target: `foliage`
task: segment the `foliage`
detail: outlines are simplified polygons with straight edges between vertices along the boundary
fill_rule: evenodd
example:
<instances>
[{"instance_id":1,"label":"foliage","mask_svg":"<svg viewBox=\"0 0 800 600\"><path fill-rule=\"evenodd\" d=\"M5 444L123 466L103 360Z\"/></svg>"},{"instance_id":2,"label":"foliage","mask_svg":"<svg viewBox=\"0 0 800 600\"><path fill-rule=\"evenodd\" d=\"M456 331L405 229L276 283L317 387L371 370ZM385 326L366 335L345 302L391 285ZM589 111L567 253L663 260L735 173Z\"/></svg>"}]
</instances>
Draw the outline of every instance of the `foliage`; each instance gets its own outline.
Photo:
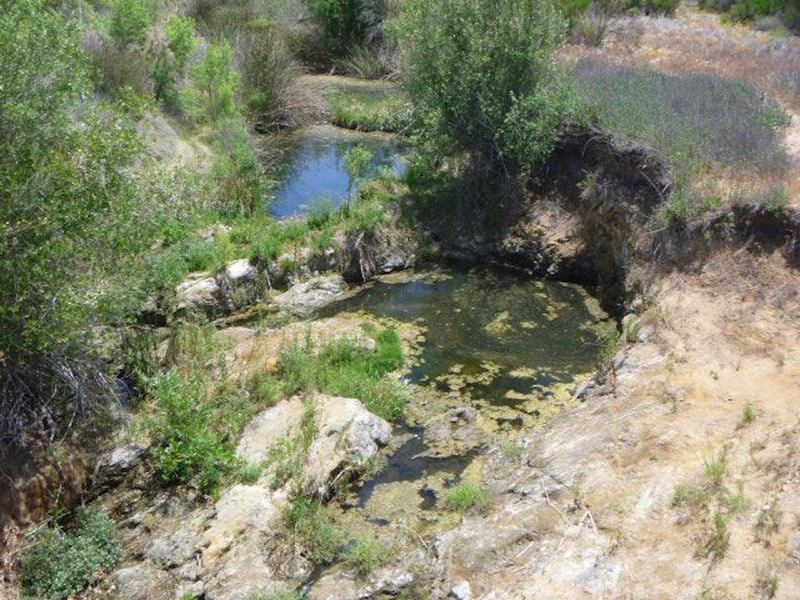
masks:
<instances>
[{"instance_id":1,"label":"foliage","mask_svg":"<svg viewBox=\"0 0 800 600\"><path fill-rule=\"evenodd\" d=\"M212 176L219 191L218 209L223 213L228 214L250 215L264 209L264 186L262 165L254 149L250 136L243 121L234 117L218 123L216 127L216 140L215 147L217 159L212 171Z\"/></svg>"},{"instance_id":2,"label":"foliage","mask_svg":"<svg viewBox=\"0 0 800 600\"><path fill-rule=\"evenodd\" d=\"M344 157L345 167L349 177L348 188L348 196L352 197L353 191L357 189L366 176L371 162L373 158L371 151L362 143L346 151Z\"/></svg>"},{"instance_id":3,"label":"foliage","mask_svg":"<svg viewBox=\"0 0 800 600\"><path fill-rule=\"evenodd\" d=\"M184 377L174 372L154 379L150 386L150 392L155 400L156 416L152 424L152 432L161 443L154 454L160 476L167 483L194 483L200 491L207 493L213 490L232 466L234 458L232 448L212 427L212 413L205 397L207 390L197 376Z\"/></svg>"},{"instance_id":4,"label":"foliage","mask_svg":"<svg viewBox=\"0 0 800 600\"><path fill-rule=\"evenodd\" d=\"M186 92L185 99L186 105L192 115L199 120L214 122L221 119L234 117L237 113L236 98L240 82L240 78L233 65L233 50L227 42L221 41L209 45L203 59L192 70L192 87Z\"/></svg>"},{"instance_id":5,"label":"foliage","mask_svg":"<svg viewBox=\"0 0 800 600\"><path fill-rule=\"evenodd\" d=\"M335 557L341 542L341 535L335 528L330 510L318 501L307 498L301 495L295 495L283 513L283 522L285 527L293 537L296 544L302 546L314 563L329 562Z\"/></svg>"},{"instance_id":6,"label":"foliage","mask_svg":"<svg viewBox=\"0 0 800 600\"><path fill-rule=\"evenodd\" d=\"M646 14L655 15L672 15L680 4L680 0L629 0L625 3L628 9L636 9L640 10Z\"/></svg>"},{"instance_id":7,"label":"foliage","mask_svg":"<svg viewBox=\"0 0 800 600\"><path fill-rule=\"evenodd\" d=\"M773 16L778 16L786 26L796 32L800 32L800 6L793 0L699 0L698 6L703 9L725 13L726 17L735 22L751 21L760 17Z\"/></svg>"},{"instance_id":8,"label":"foliage","mask_svg":"<svg viewBox=\"0 0 800 600\"><path fill-rule=\"evenodd\" d=\"M123 276L132 256L148 245L145 237L132 231L142 227L135 216L142 200L136 175L128 167L142 148L131 124L122 114L122 107L83 101L91 92L88 61L80 48L80 28L50 8L47 0L1 1L0 6L0 63L14 66L5 72L0 90L0 180L4 198L0 205L0 239L3 243L0 264L0 383L0 444L19 441L27 423L56 422L65 414L78 419L91 413L109 390L85 340L89 322L100 317L90 290Z\"/></svg>"},{"instance_id":9,"label":"foliage","mask_svg":"<svg viewBox=\"0 0 800 600\"><path fill-rule=\"evenodd\" d=\"M719 511L714 514L713 521L706 540L700 551L703 556L711 557L713 561L717 561L724 557L729 547L730 541L730 534L728 530L728 525L729 517L725 514Z\"/></svg>"},{"instance_id":10,"label":"foliage","mask_svg":"<svg viewBox=\"0 0 800 600\"><path fill-rule=\"evenodd\" d=\"M147 0L115 0L114 2L109 33L113 38L122 44L131 44L143 42L153 21L152 3Z\"/></svg>"},{"instance_id":11,"label":"foliage","mask_svg":"<svg viewBox=\"0 0 800 600\"><path fill-rule=\"evenodd\" d=\"M339 126L364 131L374 131L378 130L392 132L400 131L408 128L410 124L410 117L408 107L404 97L392 88L387 89L381 88L363 90L358 88L349 89L345 88L330 93L328 99L330 103L333 123Z\"/></svg>"},{"instance_id":12,"label":"foliage","mask_svg":"<svg viewBox=\"0 0 800 600\"><path fill-rule=\"evenodd\" d=\"M490 509L493 503L492 497L488 490L476 484L469 482L465 482L458 485L449 492L445 498L445 505L449 510L462 513L472 512L470 511L485 513Z\"/></svg>"},{"instance_id":13,"label":"foliage","mask_svg":"<svg viewBox=\"0 0 800 600\"><path fill-rule=\"evenodd\" d=\"M387 68L377 51L369 46L359 45L352 48L348 54L337 62L345 72L363 79L379 79L387 74Z\"/></svg>"},{"instance_id":14,"label":"foliage","mask_svg":"<svg viewBox=\"0 0 800 600\"><path fill-rule=\"evenodd\" d=\"M405 394L398 383L381 377L387 373L398 368L403 363L403 354L399 336L393 329L374 330L368 328L368 332L378 344L373 352L360 347L348 339L324 342L316 349L311 339L296 343L285 349L282 354L280 375L284 383L284 394L289 395L303 391L319 391L361 400L370 411L386 420L397 421L402 417L406 400Z\"/></svg>"},{"instance_id":15,"label":"foliage","mask_svg":"<svg viewBox=\"0 0 800 600\"><path fill-rule=\"evenodd\" d=\"M344 559L347 566L354 569L363 577L367 576L375 569L389 561L388 551L384 544L373 535L366 533L356 538L348 547L344 553Z\"/></svg>"},{"instance_id":16,"label":"foliage","mask_svg":"<svg viewBox=\"0 0 800 600\"><path fill-rule=\"evenodd\" d=\"M199 43L195 33L195 27L192 19L178 16L173 16L168 22L165 29L168 42L168 46L173 55L176 67L178 71L182 71Z\"/></svg>"},{"instance_id":17,"label":"foliage","mask_svg":"<svg viewBox=\"0 0 800 600\"><path fill-rule=\"evenodd\" d=\"M143 97L150 95L152 87L150 76L151 66L143 51L135 46L123 46L103 39L97 46L91 50L91 57L95 72L94 76L98 89L110 97L123 98L129 93L133 93Z\"/></svg>"},{"instance_id":18,"label":"foliage","mask_svg":"<svg viewBox=\"0 0 800 600\"><path fill-rule=\"evenodd\" d=\"M57 526L47 528L38 535L37 544L24 555L20 576L23 597L39 600L61 600L81 591L93 583L101 572L113 566L121 556L121 548L112 535L115 524L103 513L98 511L86 511L78 514L76 530L67 532Z\"/></svg>"},{"instance_id":19,"label":"foliage","mask_svg":"<svg viewBox=\"0 0 800 600\"><path fill-rule=\"evenodd\" d=\"M242 79L246 107L257 129L264 131L289 120L291 116L291 90L296 78L301 72L301 67L294 57L276 26L267 26L241 34L239 38L237 53Z\"/></svg>"},{"instance_id":20,"label":"foliage","mask_svg":"<svg viewBox=\"0 0 800 600\"><path fill-rule=\"evenodd\" d=\"M548 156L558 132L558 127L568 115L568 93L558 81L552 53L563 38L565 22L549 0L502 0L490 4L468 0L413 0L405 4L400 23L401 46L407 51L406 86L421 121L421 147L436 157L468 151L477 165L495 166L499 163L512 170L530 168Z\"/></svg>"},{"instance_id":21,"label":"foliage","mask_svg":"<svg viewBox=\"0 0 800 600\"><path fill-rule=\"evenodd\" d=\"M327 54L334 57L344 57L353 49L366 43L379 36L376 32L379 28L388 11L388 1L380 0L306 0L306 4L313 20L319 27L321 31L321 38Z\"/></svg>"}]
</instances>

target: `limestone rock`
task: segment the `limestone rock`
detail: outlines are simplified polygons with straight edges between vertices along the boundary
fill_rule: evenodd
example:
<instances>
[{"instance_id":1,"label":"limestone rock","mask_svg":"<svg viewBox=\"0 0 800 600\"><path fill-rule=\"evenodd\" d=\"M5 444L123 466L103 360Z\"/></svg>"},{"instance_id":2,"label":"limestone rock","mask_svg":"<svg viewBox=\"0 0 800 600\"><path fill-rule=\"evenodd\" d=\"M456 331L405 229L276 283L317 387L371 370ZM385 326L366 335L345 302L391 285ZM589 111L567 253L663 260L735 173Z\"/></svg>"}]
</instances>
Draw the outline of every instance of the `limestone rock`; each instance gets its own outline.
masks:
<instances>
[{"instance_id":1,"label":"limestone rock","mask_svg":"<svg viewBox=\"0 0 800 600\"><path fill-rule=\"evenodd\" d=\"M257 272L256 268L252 265L248 259L240 259L231 262L226 265L224 272L228 279L236 285L241 283L253 281Z\"/></svg>"},{"instance_id":2,"label":"limestone rock","mask_svg":"<svg viewBox=\"0 0 800 600\"><path fill-rule=\"evenodd\" d=\"M203 563L207 567L228 550L239 535L245 532L264 532L270 529L273 520L278 514L278 509L269 490L257 485L240 485L228 489L216 505L216 514L209 527L201 536L200 543L202 549Z\"/></svg>"},{"instance_id":3,"label":"limestone rock","mask_svg":"<svg viewBox=\"0 0 800 600\"><path fill-rule=\"evenodd\" d=\"M146 563L141 563L131 567L120 569L112 574L112 578L116 591L117 597L121 600L173 600L173 587L171 579L166 572Z\"/></svg>"},{"instance_id":4,"label":"limestone rock","mask_svg":"<svg viewBox=\"0 0 800 600\"><path fill-rule=\"evenodd\" d=\"M296 284L275 299L276 304L281 308L292 313L300 315L306 315L333 301L347 289L347 285L341 275L336 274L317 277L305 282Z\"/></svg>"},{"instance_id":5,"label":"limestone rock","mask_svg":"<svg viewBox=\"0 0 800 600\"><path fill-rule=\"evenodd\" d=\"M148 452L147 446L136 444L130 444L125 446L119 447L104 455L98 461L95 472L98 483L105 488L115 485L122 481L128 473L140 464Z\"/></svg>"},{"instance_id":6,"label":"limestone rock","mask_svg":"<svg viewBox=\"0 0 800 600\"><path fill-rule=\"evenodd\" d=\"M466 581L461 581L450 590L449 597L458 600L471 600L471 589L470 584Z\"/></svg>"},{"instance_id":7,"label":"limestone rock","mask_svg":"<svg viewBox=\"0 0 800 600\"><path fill-rule=\"evenodd\" d=\"M385 421L369 412L359 400L319 395L316 399L319 433L310 446L306 472L306 491L326 498L330 493L336 478L346 471L356 472L378 453L380 447L385 446L391 438L391 426Z\"/></svg>"},{"instance_id":8,"label":"limestone rock","mask_svg":"<svg viewBox=\"0 0 800 600\"><path fill-rule=\"evenodd\" d=\"M215 278L209 272L200 272L192 274L176 288L176 312L181 313L201 312L211 316L215 313L219 304L219 286Z\"/></svg>"},{"instance_id":9,"label":"limestone rock","mask_svg":"<svg viewBox=\"0 0 800 600\"><path fill-rule=\"evenodd\" d=\"M237 456L251 463L258 463L267 458L269 449L282 439L288 437L299 424L304 410L302 400L298 397L282 401L259 414L247 424L241 437L236 452Z\"/></svg>"}]
</instances>

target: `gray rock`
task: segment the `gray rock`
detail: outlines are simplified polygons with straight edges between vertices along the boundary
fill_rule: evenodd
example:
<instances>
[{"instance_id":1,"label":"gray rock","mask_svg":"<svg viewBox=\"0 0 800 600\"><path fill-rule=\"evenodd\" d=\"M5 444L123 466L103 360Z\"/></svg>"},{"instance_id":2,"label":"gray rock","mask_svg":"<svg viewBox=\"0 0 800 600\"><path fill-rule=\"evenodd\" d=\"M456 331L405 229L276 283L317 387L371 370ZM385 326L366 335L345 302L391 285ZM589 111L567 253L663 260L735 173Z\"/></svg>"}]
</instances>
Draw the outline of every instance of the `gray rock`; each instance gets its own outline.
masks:
<instances>
[{"instance_id":1,"label":"gray rock","mask_svg":"<svg viewBox=\"0 0 800 600\"><path fill-rule=\"evenodd\" d=\"M795 563L800 564L800 533L794 533L789 536L788 543L789 554L795 562Z\"/></svg>"},{"instance_id":2,"label":"gray rock","mask_svg":"<svg viewBox=\"0 0 800 600\"><path fill-rule=\"evenodd\" d=\"M219 297L220 288L215 278L209 272L191 273L176 289L176 312L181 313L187 313L200 312L211 315L217 310L220 302Z\"/></svg>"},{"instance_id":3,"label":"gray rock","mask_svg":"<svg viewBox=\"0 0 800 600\"><path fill-rule=\"evenodd\" d=\"M252 282L255 278L257 272L255 267L251 264L248 259L238 259L227 264L224 271L225 275L235 286L246 282Z\"/></svg>"},{"instance_id":4,"label":"gray rock","mask_svg":"<svg viewBox=\"0 0 800 600\"><path fill-rule=\"evenodd\" d=\"M320 308L333 301L347 289L347 285L341 275L336 274L317 277L305 282L296 284L275 299L277 306L289 312L299 315L306 315Z\"/></svg>"},{"instance_id":5,"label":"gray rock","mask_svg":"<svg viewBox=\"0 0 800 600\"><path fill-rule=\"evenodd\" d=\"M173 596L173 585L170 576L164 571L146 563L141 563L134 566L118 570L111 575L116 591L117 597L121 600L171 600Z\"/></svg>"},{"instance_id":6,"label":"gray rock","mask_svg":"<svg viewBox=\"0 0 800 600\"><path fill-rule=\"evenodd\" d=\"M103 487L112 486L122 481L129 472L139 465L147 454L148 450L147 446L136 444L131 444L125 446L119 447L104 455L98 461L95 472L98 483Z\"/></svg>"},{"instance_id":7,"label":"gray rock","mask_svg":"<svg viewBox=\"0 0 800 600\"><path fill-rule=\"evenodd\" d=\"M316 399L319 433L311 445L306 466L305 479L305 488L307 492L325 498L329 496L336 479L348 473L355 475L378 453L380 447L386 445L391 438L391 426L385 421L369 412L359 400L353 399L318 395Z\"/></svg>"},{"instance_id":8,"label":"gray rock","mask_svg":"<svg viewBox=\"0 0 800 600\"><path fill-rule=\"evenodd\" d=\"M196 552L195 547L196 533L188 529L181 529L172 536L165 538L161 538L154 540L146 550L146 556L154 563L165 568L172 568L180 566L193 560Z\"/></svg>"},{"instance_id":9,"label":"gray rock","mask_svg":"<svg viewBox=\"0 0 800 600\"><path fill-rule=\"evenodd\" d=\"M448 597L453 598L456 600L471 600L471 589L470 584L466 581L461 581L450 590Z\"/></svg>"}]
</instances>

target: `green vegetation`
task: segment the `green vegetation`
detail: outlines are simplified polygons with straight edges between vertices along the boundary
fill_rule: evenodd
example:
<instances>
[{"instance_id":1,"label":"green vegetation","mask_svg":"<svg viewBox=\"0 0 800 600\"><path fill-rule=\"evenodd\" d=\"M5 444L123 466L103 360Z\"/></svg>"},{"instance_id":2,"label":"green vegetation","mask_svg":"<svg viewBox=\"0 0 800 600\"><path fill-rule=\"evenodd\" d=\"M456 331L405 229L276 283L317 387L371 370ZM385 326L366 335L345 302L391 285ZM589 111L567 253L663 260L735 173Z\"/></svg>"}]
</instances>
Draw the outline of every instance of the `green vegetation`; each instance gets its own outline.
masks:
<instances>
[{"instance_id":1,"label":"green vegetation","mask_svg":"<svg viewBox=\"0 0 800 600\"><path fill-rule=\"evenodd\" d=\"M704 471L709 484L712 488L719 489L727 470L727 453L724 449L716 458L706 459L704 462Z\"/></svg>"},{"instance_id":2,"label":"green vegetation","mask_svg":"<svg viewBox=\"0 0 800 600\"><path fill-rule=\"evenodd\" d=\"M328 94L328 99L331 105L333 123L343 127L364 131L382 131L395 132L407 129L410 125L410 112L403 95L393 88L382 87L371 89L367 88L363 89L351 87L336 90Z\"/></svg>"},{"instance_id":3,"label":"green vegetation","mask_svg":"<svg viewBox=\"0 0 800 600\"><path fill-rule=\"evenodd\" d=\"M390 421L397 421L402 418L406 401L405 391L399 382L381 376L398 368L403 363L403 353L399 337L393 329L378 330L367 327L366 333L374 339L377 345L374 351L367 350L348 339L324 342L317 348L310 339L290 345L282 354L280 374L287 395L303 391L316 391L360 399L371 412Z\"/></svg>"},{"instance_id":4,"label":"green vegetation","mask_svg":"<svg viewBox=\"0 0 800 600\"><path fill-rule=\"evenodd\" d=\"M700 550L702 556L709 557L714 561L718 561L724 557L729 547L730 541L730 534L728 530L728 517L725 513L716 512L713 518L713 522L707 537Z\"/></svg>"},{"instance_id":5,"label":"green vegetation","mask_svg":"<svg viewBox=\"0 0 800 600\"><path fill-rule=\"evenodd\" d=\"M383 38L383 23L389 13L389 3L385 0L304 0L312 19L318 30L313 36L305 39L304 58L311 63L320 66L326 66L338 59L352 58L354 52L365 52L374 56Z\"/></svg>"},{"instance_id":6,"label":"green vegetation","mask_svg":"<svg viewBox=\"0 0 800 600\"><path fill-rule=\"evenodd\" d=\"M781 131L788 123L786 115L777 104L764 98L763 94L744 83L701 74L670 75L652 70L615 66L592 59L582 59L576 66L575 74L579 93L590 105L600 124L622 142L643 141L665 155L673 171L674 187L672 196L666 208L668 216L684 219L714 207L714 203L696 195L690 187L693 178L713 170L737 169L769 177L783 172L789 164L782 145Z\"/></svg>"},{"instance_id":7,"label":"green vegetation","mask_svg":"<svg viewBox=\"0 0 800 600\"><path fill-rule=\"evenodd\" d=\"M401 46L407 53L406 86L420 122L418 134L419 149L433 160L468 153L473 165L491 172L530 170L548 156L563 123L572 113L570 91L561 84L552 54L563 38L565 22L549 0L502 0L498 2L482 3L469 0L413 0L404 4L400 22Z\"/></svg>"},{"instance_id":8,"label":"green vegetation","mask_svg":"<svg viewBox=\"0 0 800 600\"><path fill-rule=\"evenodd\" d=\"M308 558L315 563L328 562L334 559L342 542L341 534L334 528L333 517L330 509L318 501L309 499L301 495L295 495L284 511L283 516L284 526L292 537L295 543L301 546L309 554Z\"/></svg>"},{"instance_id":9,"label":"green vegetation","mask_svg":"<svg viewBox=\"0 0 800 600\"><path fill-rule=\"evenodd\" d=\"M446 495L444 502L447 509L453 511L462 513L473 512L486 513L492 506L493 500L488 490L476 484L469 482L465 482L459 484Z\"/></svg>"},{"instance_id":10,"label":"green vegetation","mask_svg":"<svg viewBox=\"0 0 800 600\"><path fill-rule=\"evenodd\" d=\"M754 421L756 417L756 413L754 405L749 401L745 406L743 410L742 415L737 425L737 429L743 428L748 425Z\"/></svg>"},{"instance_id":11,"label":"green vegetation","mask_svg":"<svg viewBox=\"0 0 800 600\"><path fill-rule=\"evenodd\" d=\"M114 0L112 18L109 32L113 38L123 44L131 44L143 42L153 21L152 3L147 0Z\"/></svg>"},{"instance_id":12,"label":"green vegetation","mask_svg":"<svg viewBox=\"0 0 800 600\"><path fill-rule=\"evenodd\" d=\"M800 32L800 7L794 0L700 0L698 4L700 8L724 13L725 17L733 22L747 22L756 20L766 17L777 17L787 28L792 29L796 32Z\"/></svg>"},{"instance_id":13,"label":"green vegetation","mask_svg":"<svg viewBox=\"0 0 800 600\"><path fill-rule=\"evenodd\" d=\"M366 576L378 567L388 562L389 558L388 552L386 548L374 535L367 533L359 536L351 543L344 553L345 564L350 568L356 570L362 577Z\"/></svg>"},{"instance_id":14,"label":"green vegetation","mask_svg":"<svg viewBox=\"0 0 800 600\"><path fill-rule=\"evenodd\" d=\"M265 593L258 593L249 597L248 600L304 600L305 596L300 592L287 590L288 591L277 591Z\"/></svg>"},{"instance_id":15,"label":"green vegetation","mask_svg":"<svg viewBox=\"0 0 800 600\"><path fill-rule=\"evenodd\" d=\"M186 94L185 102L188 110L196 119L214 122L220 119L235 117L237 110L235 98L239 88L240 78L233 65L233 50L227 42L221 41L209 45L204 59L192 69L193 84Z\"/></svg>"},{"instance_id":16,"label":"green vegetation","mask_svg":"<svg viewBox=\"0 0 800 600\"><path fill-rule=\"evenodd\" d=\"M72 531L67 531L57 526L48 527L37 534L36 543L23 557L20 580L23 597L38 600L62 600L85 589L99 577L101 573L114 565L121 557L121 548L112 536L114 524L103 512L87 511L78 514L76 528Z\"/></svg>"}]
</instances>

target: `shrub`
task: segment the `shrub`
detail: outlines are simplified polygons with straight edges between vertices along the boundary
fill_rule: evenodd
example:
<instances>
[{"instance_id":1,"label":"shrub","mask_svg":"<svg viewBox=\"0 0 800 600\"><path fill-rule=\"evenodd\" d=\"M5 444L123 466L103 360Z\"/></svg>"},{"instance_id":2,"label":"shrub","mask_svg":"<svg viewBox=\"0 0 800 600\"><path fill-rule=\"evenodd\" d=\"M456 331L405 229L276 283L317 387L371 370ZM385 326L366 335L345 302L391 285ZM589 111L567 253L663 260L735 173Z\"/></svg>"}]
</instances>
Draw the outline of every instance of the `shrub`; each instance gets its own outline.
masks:
<instances>
[{"instance_id":1,"label":"shrub","mask_svg":"<svg viewBox=\"0 0 800 600\"><path fill-rule=\"evenodd\" d=\"M91 53L92 62L95 69L95 78L99 90L111 97L122 98L127 89L141 96L148 96L152 93L151 74L151 67L145 55L138 47L123 47L108 41L102 41Z\"/></svg>"},{"instance_id":2,"label":"shrub","mask_svg":"<svg viewBox=\"0 0 800 600\"><path fill-rule=\"evenodd\" d=\"M301 69L275 26L268 26L240 35L237 51L247 109L258 131L265 131L288 120L291 116L290 107L291 89L297 76L301 73Z\"/></svg>"},{"instance_id":3,"label":"shrub","mask_svg":"<svg viewBox=\"0 0 800 600\"><path fill-rule=\"evenodd\" d=\"M470 153L475 164L491 167L503 162L511 171L534 166L548 155L567 112L567 94L557 82L552 53L563 38L565 22L549 0L502 0L490 4L468 0L414 0L404 5L400 28L401 46L407 51L405 78L408 92L424 126L420 147L438 157L465 151Z\"/></svg>"},{"instance_id":4,"label":"shrub","mask_svg":"<svg viewBox=\"0 0 800 600\"><path fill-rule=\"evenodd\" d=\"M445 505L449 510L462 513L472 512L471 511L483 513L488 512L493 503L490 493L484 488L476 484L468 482L465 482L458 485L445 496Z\"/></svg>"},{"instance_id":5,"label":"shrub","mask_svg":"<svg viewBox=\"0 0 800 600\"><path fill-rule=\"evenodd\" d=\"M284 383L284 394L289 395L302 391L317 391L360 399L371 412L390 421L397 421L402 417L406 400L405 394L399 383L381 377L387 373L398 368L403 363L403 353L399 337L393 329L369 331L378 344L373 352L356 346L352 340L344 339L324 343L316 350L311 341L298 342L283 350L281 362L281 373Z\"/></svg>"},{"instance_id":6,"label":"shrub","mask_svg":"<svg viewBox=\"0 0 800 600\"><path fill-rule=\"evenodd\" d=\"M126 277L133 255L150 245L137 218L145 197L140 195L140 179L128 168L142 148L132 125L118 106L84 101L91 93L88 58L80 50L80 28L55 11L47 0L0 1L0 63L14 66L4 72L0 95L0 179L4 193L0 208L0 346L4 355L0 365L0 453L8 443L19 443L32 423L40 433L44 414L50 426L80 421L96 413L114 394L87 337L89 323L99 321L96 290L101 280L107 288ZM114 304L123 304L130 293L120 293ZM58 437L52 429L43 433L49 440Z\"/></svg>"},{"instance_id":7,"label":"shrub","mask_svg":"<svg viewBox=\"0 0 800 600\"><path fill-rule=\"evenodd\" d=\"M112 13L110 28L110 33L113 38L123 44L130 44L143 42L153 21L152 4L147 0L115 0Z\"/></svg>"},{"instance_id":8,"label":"shrub","mask_svg":"<svg viewBox=\"0 0 800 600\"><path fill-rule=\"evenodd\" d=\"M177 16L173 16L166 25L166 34L168 42L168 46L173 55L176 67L178 71L183 71L189 59L195 50L198 44L198 40L195 34L195 27L192 19Z\"/></svg>"},{"instance_id":9,"label":"shrub","mask_svg":"<svg viewBox=\"0 0 800 600\"><path fill-rule=\"evenodd\" d=\"M237 114L236 97L240 82L238 73L233 69L233 51L227 42L223 41L210 44L202 61L196 65L192 71L193 82L185 97L186 104L192 114L199 120L205 120L213 122L225 118L232 118Z\"/></svg>"},{"instance_id":10,"label":"shrub","mask_svg":"<svg viewBox=\"0 0 800 600\"><path fill-rule=\"evenodd\" d=\"M706 477L710 485L714 488L719 488L726 473L727 469L727 454L724 450L715 458L704 460L704 469Z\"/></svg>"},{"instance_id":11,"label":"shrub","mask_svg":"<svg viewBox=\"0 0 800 600\"><path fill-rule=\"evenodd\" d=\"M329 57L344 57L356 47L379 40L382 34L381 26L388 13L388 2L384 0L304 0L314 21L320 29L322 46Z\"/></svg>"},{"instance_id":12,"label":"shrub","mask_svg":"<svg viewBox=\"0 0 800 600\"><path fill-rule=\"evenodd\" d=\"M717 561L724 557L729 547L730 539L730 534L728 530L728 516L720 512L715 512L712 524L707 539L700 550L702 556L711 557L713 561Z\"/></svg>"},{"instance_id":13,"label":"shrub","mask_svg":"<svg viewBox=\"0 0 800 600\"><path fill-rule=\"evenodd\" d=\"M120 546L113 537L114 524L104 513L96 511L79 512L76 530L67 532L57 526L47 528L38 536L37 543L23 558L20 579L23 597L41 600L61 600L81 591L93 583L102 572L116 564L122 554Z\"/></svg>"},{"instance_id":14,"label":"shrub","mask_svg":"<svg viewBox=\"0 0 800 600\"><path fill-rule=\"evenodd\" d=\"M155 414L151 427L152 433L160 443L154 454L160 476L167 483L194 483L200 492L209 493L219 484L225 474L229 472L235 462L232 448L212 426L212 413L206 397L207 389L198 376L185 377L173 372L157 378L151 383L150 392L155 400Z\"/></svg>"},{"instance_id":15,"label":"shrub","mask_svg":"<svg viewBox=\"0 0 800 600\"><path fill-rule=\"evenodd\" d=\"M231 118L219 123L216 128L216 138L215 147L217 160L212 170L212 176L219 191L218 209L227 214L251 215L260 210L265 210L264 196L263 167L253 147L253 143L244 123L240 118Z\"/></svg>"},{"instance_id":16,"label":"shrub","mask_svg":"<svg viewBox=\"0 0 800 600\"><path fill-rule=\"evenodd\" d=\"M363 45L359 45L352 48L348 54L339 61L341 68L347 73L363 79L379 79L388 73L386 67L378 52L374 49Z\"/></svg>"},{"instance_id":17,"label":"shrub","mask_svg":"<svg viewBox=\"0 0 800 600\"><path fill-rule=\"evenodd\" d=\"M334 559L341 543L341 535L335 528L330 510L319 502L298 495L293 497L290 503L283 513L283 522L285 527L294 539L295 543L303 547L314 563L328 562Z\"/></svg>"},{"instance_id":18,"label":"shrub","mask_svg":"<svg viewBox=\"0 0 800 600\"><path fill-rule=\"evenodd\" d=\"M628 0L627 5L627 9L638 9L646 14L653 15L672 15L680 4L680 0Z\"/></svg>"}]
</instances>

